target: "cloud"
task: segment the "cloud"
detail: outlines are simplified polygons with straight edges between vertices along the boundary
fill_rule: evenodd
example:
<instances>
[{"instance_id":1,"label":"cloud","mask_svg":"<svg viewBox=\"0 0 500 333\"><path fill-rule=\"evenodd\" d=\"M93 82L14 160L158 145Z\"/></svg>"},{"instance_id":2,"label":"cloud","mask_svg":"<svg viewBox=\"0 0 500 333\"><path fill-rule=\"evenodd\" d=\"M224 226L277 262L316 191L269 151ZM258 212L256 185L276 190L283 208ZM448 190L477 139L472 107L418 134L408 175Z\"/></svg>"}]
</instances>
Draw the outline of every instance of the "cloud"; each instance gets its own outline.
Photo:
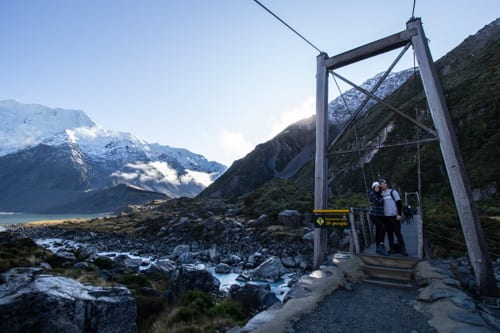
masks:
<instances>
[{"instance_id":1,"label":"cloud","mask_svg":"<svg viewBox=\"0 0 500 333\"><path fill-rule=\"evenodd\" d=\"M303 102L289 109L282 112L276 117L270 121L270 130L271 132L270 137L273 137L278 134L282 131L288 126L298 121L311 116L315 113L315 98L311 96L306 98Z\"/></svg>"},{"instance_id":2,"label":"cloud","mask_svg":"<svg viewBox=\"0 0 500 333\"><path fill-rule=\"evenodd\" d=\"M233 161L237 159L241 158L250 152L255 146L255 144L250 142L246 137L245 133L226 129L221 129L218 134L219 147L222 147L222 154L223 158L220 160L227 161Z\"/></svg>"},{"instance_id":3,"label":"cloud","mask_svg":"<svg viewBox=\"0 0 500 333\"><path fill-rule=\"evenodd\" d=\"M207 187L213 182L209 174L205 172L202 172L190 170L186 170L186 174L180 177L181 182L185 184L190 184L188 183L194 182L202 185L206 187Z\"/></svg>"},{"instance_id":4,"label":"cloud","mask_svg":"<svg viewBox=\"0 0 500 333\"><path fill-rule=\"evenodd\" d=\"M155 181L164 182L176 185L180 184L176 170L172 168L165 162L156 161L154 162L144 163L140 162L136 163L128 163L126 167L128 171L118 171L114 172L111 176L117 177L127 181L139 180L141 182Z\"/></svg>"},{"instance_id":5,"label":"cloud","mask_svg":"<svg viewBox=\"0 0 500 333\"><path fill-rule=\"evenodd\" d=\"M232 129L223 129L218 132L217 137L217 142L216 146L218 150L211 155L216 156L216 160L228 166L234 161L243 157L254 149L256 145L266 142L281 132L288 126L298 121L312 116L315 112L315 97L307 97L298 105L282 112L275 116L271 116L264 120L260 129L252 130L252 135L250 139L245 132Z\"/></svg>"}]
</instances>

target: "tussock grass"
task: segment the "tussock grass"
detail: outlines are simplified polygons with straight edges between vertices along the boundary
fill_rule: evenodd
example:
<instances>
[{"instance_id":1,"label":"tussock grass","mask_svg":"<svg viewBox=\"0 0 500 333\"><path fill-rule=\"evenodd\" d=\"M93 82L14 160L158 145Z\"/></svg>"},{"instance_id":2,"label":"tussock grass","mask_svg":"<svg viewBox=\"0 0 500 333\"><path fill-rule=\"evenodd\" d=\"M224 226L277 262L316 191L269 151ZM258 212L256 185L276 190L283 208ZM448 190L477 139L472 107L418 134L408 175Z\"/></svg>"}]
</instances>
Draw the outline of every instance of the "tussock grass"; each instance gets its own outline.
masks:
<instances>
[{"instance_id":1,"label":"tussock grass","mask_svg":"<svg viewBox=\"0 0 500 333\"><path fill-rule=\"evenodd\" d=\"M148 331L149 332L214 332L228 329L237 325L243 325L248 318L244 315L239 306L236 302L229 300L224 300L217 302L212 296L197 290L193 290L185 293L181 298L178 304L171 308L166 308L163 312L159 314L158 319L152 324Z\"/></svg>"}]
</instances>

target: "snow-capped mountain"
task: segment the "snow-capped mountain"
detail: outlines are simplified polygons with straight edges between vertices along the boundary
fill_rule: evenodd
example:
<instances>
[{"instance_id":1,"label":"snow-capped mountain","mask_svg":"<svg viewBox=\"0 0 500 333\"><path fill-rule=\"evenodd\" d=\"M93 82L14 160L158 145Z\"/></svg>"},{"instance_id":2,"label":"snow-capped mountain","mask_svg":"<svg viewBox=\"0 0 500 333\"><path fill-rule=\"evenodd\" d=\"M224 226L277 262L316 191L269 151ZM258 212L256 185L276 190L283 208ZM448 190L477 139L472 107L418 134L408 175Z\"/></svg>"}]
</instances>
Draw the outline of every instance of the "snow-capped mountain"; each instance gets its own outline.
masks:
<instances>
[{"instance_id":1,"label":"snow-capped mountain","mask_svg":"<svg viewBox=\"0 0 500 333\"><path fill-rule=\"evenodd\" d=\"M337 124L341 124L351 117L351 114L362 104L366 97L366 95L354 88L353 88L346 91L343 95L336 98L329 103L328 110L329 121ZM414 73L414 69L410 68L399 72L391 72L385 79L375 92L374 95L382 99L383 99L392 93L404 83ZM369 92L377 83L384 73L380 73L364 82L361 87ZM371 98L366 104L361 112L362 114L370 108L379 102ZM349 109L345 108L347 103Z\"/></svg>"},{"instance_id":2,"label":"snow-capped mountain","mask_svg":"<svg viewBox=\"0 0 500 333\"><path fill-rule=\"evenodd\" d=\"M52 109L41 105L33 104L22 104L12 100L0 101L0 156L15 152L22 149L39 144L43 141L71 128L88 127L93 127L97 125L82 111L76 110Z\"/></svg>"},{"instance_id":3,"label":"snow-capped mountain","mask_svg":"<svg viewBox=\"0 0 500 333\"><path fill-rule=\"evenodd\" d=\"M0 186L4 189L9 186L17 188L11 179L22 176L16 173L23 161L27 165L26 160L30 158L41 159L52 158L54 163L50 164L50 169L57 169L66 174L74 174L77 179L70 180L65 177L66 183L74 191L93 192L123 184L147 191L162 193L170 197L194 196L210 184L226 170L225 166L216 162L209 161L203 156L184 149L147 143L130 133L109 131L98 125L81 110L52 109L41 105L22 104L12 100L0 101L0 164L2 168L0 175L5 180L0 179ZM24 179L18 179L17 184L24 184L27 190L38 190L45 181L48 185L43 191L51 191L50 185L57 184L64 189L64 185L55 180L44 179L33 174L37 172L51 174L50 170L37 170L44 166L49 167L42 161L30 161L30 170L24 170ZM17 209L0 204L0 211ZM15 194L21 199L22 195Z\"/></svg>"}]
</instances>

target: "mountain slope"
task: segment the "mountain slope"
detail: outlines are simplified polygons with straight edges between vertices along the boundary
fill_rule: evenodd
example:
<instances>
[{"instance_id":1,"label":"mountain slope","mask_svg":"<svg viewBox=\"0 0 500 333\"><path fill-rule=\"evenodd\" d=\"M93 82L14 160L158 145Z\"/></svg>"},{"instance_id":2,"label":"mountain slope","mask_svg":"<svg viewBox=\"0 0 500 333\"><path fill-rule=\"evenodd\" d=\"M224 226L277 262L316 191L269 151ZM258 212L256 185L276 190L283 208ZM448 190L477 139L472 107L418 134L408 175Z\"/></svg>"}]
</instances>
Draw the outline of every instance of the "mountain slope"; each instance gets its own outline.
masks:
<instances>
[{"instance_id":1,"label":"mountain slope","mask_svg":"<svg viewBox=\"0 0 500 333\"><path fill-rule=\"evenodd\" d=\"M231 198L235 198L250 192L274 178L292 178L308 163L314 158L315 144L315 118L311 117L292 124L274 138L265 143L259 145L245 157L237 161L218 179L200 194L199 196ZM328 110L331 127L330 132L332 137L340 125L344 123L348 118L349 113L345 106L344 98L348 103L351 111L355 110L361 103L365 96L354 88L344 94L343 100L341 96L329 103ZM405 82L413 71L406 70L398 73L391 73L376 92L377 97L383 98L391 93L400 86L401 82ZM369 89L375 85L381 74L368 80L362 85L365 89ZM374 102L369 102L360 114L363 114Z\"/></svg>"}]
</instances>

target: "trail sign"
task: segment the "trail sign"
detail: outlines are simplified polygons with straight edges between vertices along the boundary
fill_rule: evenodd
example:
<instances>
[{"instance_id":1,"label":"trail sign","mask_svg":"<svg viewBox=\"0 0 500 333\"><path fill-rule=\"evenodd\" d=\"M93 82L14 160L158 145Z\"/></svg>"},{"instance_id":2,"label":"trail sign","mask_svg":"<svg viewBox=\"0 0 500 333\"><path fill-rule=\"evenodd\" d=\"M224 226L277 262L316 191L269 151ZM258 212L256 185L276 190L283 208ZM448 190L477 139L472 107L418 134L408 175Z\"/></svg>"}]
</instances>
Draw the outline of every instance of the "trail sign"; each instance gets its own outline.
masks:
<instances>
[{"instance_id":1,"label":"trail sign","mask_svg":"<svg viewBox=\"0 0 500 333\"><path fill-rule=\"evenodd\" d=\"M350 209L328 209L326 210L313 210L314 216L314 228L344 228L349 226L349 217Z\"/></svg>"}]
</instances>

